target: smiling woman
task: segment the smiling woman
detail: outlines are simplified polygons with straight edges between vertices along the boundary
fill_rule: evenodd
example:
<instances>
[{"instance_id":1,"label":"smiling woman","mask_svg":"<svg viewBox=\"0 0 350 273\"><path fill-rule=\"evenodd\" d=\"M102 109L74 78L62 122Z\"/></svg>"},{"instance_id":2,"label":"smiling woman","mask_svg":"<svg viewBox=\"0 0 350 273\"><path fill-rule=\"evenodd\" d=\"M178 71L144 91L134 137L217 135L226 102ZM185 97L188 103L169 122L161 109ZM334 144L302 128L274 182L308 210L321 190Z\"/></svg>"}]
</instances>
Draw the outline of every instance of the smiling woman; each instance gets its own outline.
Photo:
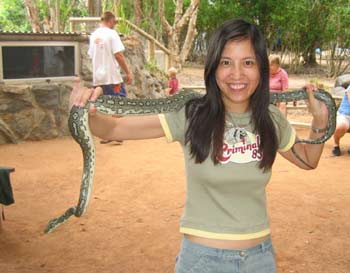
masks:
<instances>
[{"instance_id":1,"label":"smiling woman","mask_svg":"<svg viewBox=\"0 0 350 273\"><path fill-rule=\"evenodd\" d=\"M269 81L269 67L265 40L255 25L239 19L227 21L216 30L210 42L205 67L206 94L202 97L195 96L178 109L166 114L138 116L128 116L117 119L99 113L93 105L89 109L89 122L91 133L105 139L118 140L166 137L168 141L176 141L180 143L184 152L187 182L187 195L185 209L180 225L180 231L184 236L175 267L175 273L201 272L212 273L220 272L225 273L238 272L239 268L248 273L276 273L276 266L266 206L265 188L271 177L271 170L277 151L290 162L304 169L316 168L324 145L299 143L294 130L278 108L270 104ZM310 134L311 139L319 138L323 129L327 127L328 113L326 106L316 100L313 94L315 88L312 84L306 86L314 126ZM101 88L89 89L77 86L72 93L71 101L74 105L73 112L86 105L88 100L95 102L101 93Z\"/></svg>"}]
</instances>

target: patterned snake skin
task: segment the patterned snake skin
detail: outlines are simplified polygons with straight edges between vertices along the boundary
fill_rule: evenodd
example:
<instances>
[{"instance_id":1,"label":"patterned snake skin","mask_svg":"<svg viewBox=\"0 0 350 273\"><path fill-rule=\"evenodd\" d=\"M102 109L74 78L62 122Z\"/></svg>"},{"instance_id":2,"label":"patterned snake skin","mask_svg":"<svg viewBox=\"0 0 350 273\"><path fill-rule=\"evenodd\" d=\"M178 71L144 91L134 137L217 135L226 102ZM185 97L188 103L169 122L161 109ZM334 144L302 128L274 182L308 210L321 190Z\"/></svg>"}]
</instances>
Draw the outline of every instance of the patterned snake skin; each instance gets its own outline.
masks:
<instances>
[{"instance_id":1,"label":"patterned snake skin","mask_svg":"<svg viewBox=\"0 0 350 273\"><path fill-rule=\"evenodd\" d=\"M84 164L79 199L77 206L69 208L64 214L57 218L52 219L48 224L44 233L49 233L73 215L79 217L84 214L87 208L90 197L94 175L95 159L95 149L93 139L88 124L88 109L91 103L90 101L85 107L81 108L73 106L70 113L68 123L71 134L81 147L83 155L83 160ZM182 91L177 94L170 97L157 99L130 99L118 97L106 96L101 96L94 104L98 111L106 114L129 115L141 115L174 112L180 110L188 100L202 95L197 92L191 91ZM315 144L323 143L333 135L336 125L336 106L334 101L330 94L322 90L314 92L315 98L325 103L329 112L328 125L326 133L318 139L300 139L296 142ZM270 96L271 103L288 102L307 99L307 93L303 90L290 91L292 92L272 93Z\"/></svg>"}]
</instances>

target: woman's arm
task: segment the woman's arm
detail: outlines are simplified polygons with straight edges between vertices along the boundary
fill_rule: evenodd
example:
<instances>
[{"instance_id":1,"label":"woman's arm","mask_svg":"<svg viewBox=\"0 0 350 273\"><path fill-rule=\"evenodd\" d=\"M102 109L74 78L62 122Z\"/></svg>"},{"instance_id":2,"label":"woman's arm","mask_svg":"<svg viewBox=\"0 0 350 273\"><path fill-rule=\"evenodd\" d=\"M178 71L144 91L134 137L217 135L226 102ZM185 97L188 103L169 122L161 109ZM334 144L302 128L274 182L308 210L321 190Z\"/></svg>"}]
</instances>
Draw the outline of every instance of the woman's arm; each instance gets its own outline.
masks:
<instances>
[{"instance_id":1,"label":"woman's arm","mask_svg":"<svg viewBox=\"0 0 350 273\"><path fill-rule=\"evenodd\" d=\"M324 144L315 144L295 143L291 149L285 152L280 152L280 155L292 163L301 168L308 170L315 169L317 166L322 153ZM323 134L316 134L312 132L310 134L310 138L318 138Z\"/></svg>"},{"instance_id":2,"label":"woman's arm","mask_svg":"<svg viewBox=\"0 0 350 273\"><path fill-rule=\"evenodd\" d=\"M316 168L320 159L323 150L324 144L317 144L295 143L291 149L285 152L280 152L281 155L288 160L299 167L307 170ZM328 119L328 110L324 104L315 99L312 91L316 90L315 85L309 84L306 87L308 93L309 101L309 110L313 116L312 126L309 136L310 139L315 139L320 137L324 134L323 130L319 131L314 129L325 129L327 127Z\"/></svg>"},{"instance_id":3,"label":"woman's arm","mask_svg":"<svg viewBox=\"0 0 350 273\"><path fill-rule=\"evenodd\" d=\"M114 54L115 58L125 73L126 77L126 84L131 84L132 82L133 76L131 70L130 71L125 60L125 58L122 52L118 52Z\"/></svg>"},{"instance_id":4,"label":"woman's arm","mask_svg":"<svg viewBox=\"0 0 350 273\"><path fill-rule=\"evenodd\" d=\"M98 112L94 106L91 106L89 110L89 126L92 134L103 139L118 140L157 138L165 135L162 128L158 115L136 116L129 116L118 118L103 114ZM75 84L70 97L70 105L73 105L82 107L86 104L88 100L95 101L103 93L101 88L99 87L92 89L81 87L80 84Z\"/></svg>"},{"instance_id":5,"label":"woman's arm","mask_svg":"<svg viewBox=\"0 0 350 273\"><path fill-rule=\"evenodd\" d=\"M128 116L117 118L103 114L97 112L96 109L91 109L89 117L89 123L90 129L93 135L97 136L103 139L114 140L131 140L142 139L157 138L165 136L158 115L136 116Z\"/></svg>"}]
</instances>

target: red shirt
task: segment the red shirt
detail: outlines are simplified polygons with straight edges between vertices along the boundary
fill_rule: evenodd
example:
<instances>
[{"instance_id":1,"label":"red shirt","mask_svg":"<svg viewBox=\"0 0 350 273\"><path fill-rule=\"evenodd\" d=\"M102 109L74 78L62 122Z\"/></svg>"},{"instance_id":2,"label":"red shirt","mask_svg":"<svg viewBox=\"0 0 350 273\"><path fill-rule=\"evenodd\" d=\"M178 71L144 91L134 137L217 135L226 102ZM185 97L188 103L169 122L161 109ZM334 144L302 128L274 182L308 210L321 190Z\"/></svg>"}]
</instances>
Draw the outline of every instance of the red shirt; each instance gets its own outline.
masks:
<instances>
[{"instance_id":1,"label":"red shirt","mask_svg":"<svg viewBox=\"0 0 350 273\"><path fill-rule=\"evenodd\" d=\"M288 89L288 75L286 71L284 69L280 68L279 68L278 72L274 74L270 74L270 91L273 92L280 92L284 91Z\"/></svg>"},{"instance_id":2,"label":"red shirt","mask_svg":"<svg viewBox=\"0 0 350 273\"><path fill-rule=\"evenodd\" d=\"M176 78L170 78L169 81L169 88L171 88L171 91L170 89L169 94L172 94L170 95L177 93L178 91L178 87L179 89L178 84L179 86L178 81Z\"/></svg>"}]
</instances>

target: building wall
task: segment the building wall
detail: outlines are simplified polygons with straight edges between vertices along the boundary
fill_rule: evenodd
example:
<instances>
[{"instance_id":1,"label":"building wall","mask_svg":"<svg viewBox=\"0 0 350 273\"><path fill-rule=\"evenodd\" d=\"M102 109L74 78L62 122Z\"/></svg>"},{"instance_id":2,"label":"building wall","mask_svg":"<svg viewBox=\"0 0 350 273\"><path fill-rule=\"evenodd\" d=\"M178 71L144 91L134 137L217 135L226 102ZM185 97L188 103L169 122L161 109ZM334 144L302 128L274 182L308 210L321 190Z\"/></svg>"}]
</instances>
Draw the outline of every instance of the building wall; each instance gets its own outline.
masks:
<instances>
[{"instance_id":1,"label":"building wall","mask_svg":"<svg viewBox=\"0 0 350 273\"><path fill-rule=\"evenodd\" d=\"M69 113L68 104L70 93L72 88L73 78L69 78L58 80L54 78L42 80L28 80L12 83L2 82L0 85L0 144L5 143L15 143L27 140L34 140L49 139L69 135L67 123ZM143 45L144 43L134 36L122 37L126 50L124 54L134 75L134 79L133 84L127 87L129 97L141 97L158 98L164 96L164 90L167 82L162 73L156 75L151 72L146 70L144 66L146 62ZM92 77L91 68L91 62L87 55L88 43L88 37L76 36L64 37L65 40L79 41L80 66L79 67L80 75L85 85L91 86ZM0 42L13 39L21 41L26 41L25 36L28 36L27 40L34 37L25 35L21 36L7 34L7 38L0 34ZM42 40L54 40L55 36L48 35L46 36L40 36Z\"/></svg>"}]
</instances>

